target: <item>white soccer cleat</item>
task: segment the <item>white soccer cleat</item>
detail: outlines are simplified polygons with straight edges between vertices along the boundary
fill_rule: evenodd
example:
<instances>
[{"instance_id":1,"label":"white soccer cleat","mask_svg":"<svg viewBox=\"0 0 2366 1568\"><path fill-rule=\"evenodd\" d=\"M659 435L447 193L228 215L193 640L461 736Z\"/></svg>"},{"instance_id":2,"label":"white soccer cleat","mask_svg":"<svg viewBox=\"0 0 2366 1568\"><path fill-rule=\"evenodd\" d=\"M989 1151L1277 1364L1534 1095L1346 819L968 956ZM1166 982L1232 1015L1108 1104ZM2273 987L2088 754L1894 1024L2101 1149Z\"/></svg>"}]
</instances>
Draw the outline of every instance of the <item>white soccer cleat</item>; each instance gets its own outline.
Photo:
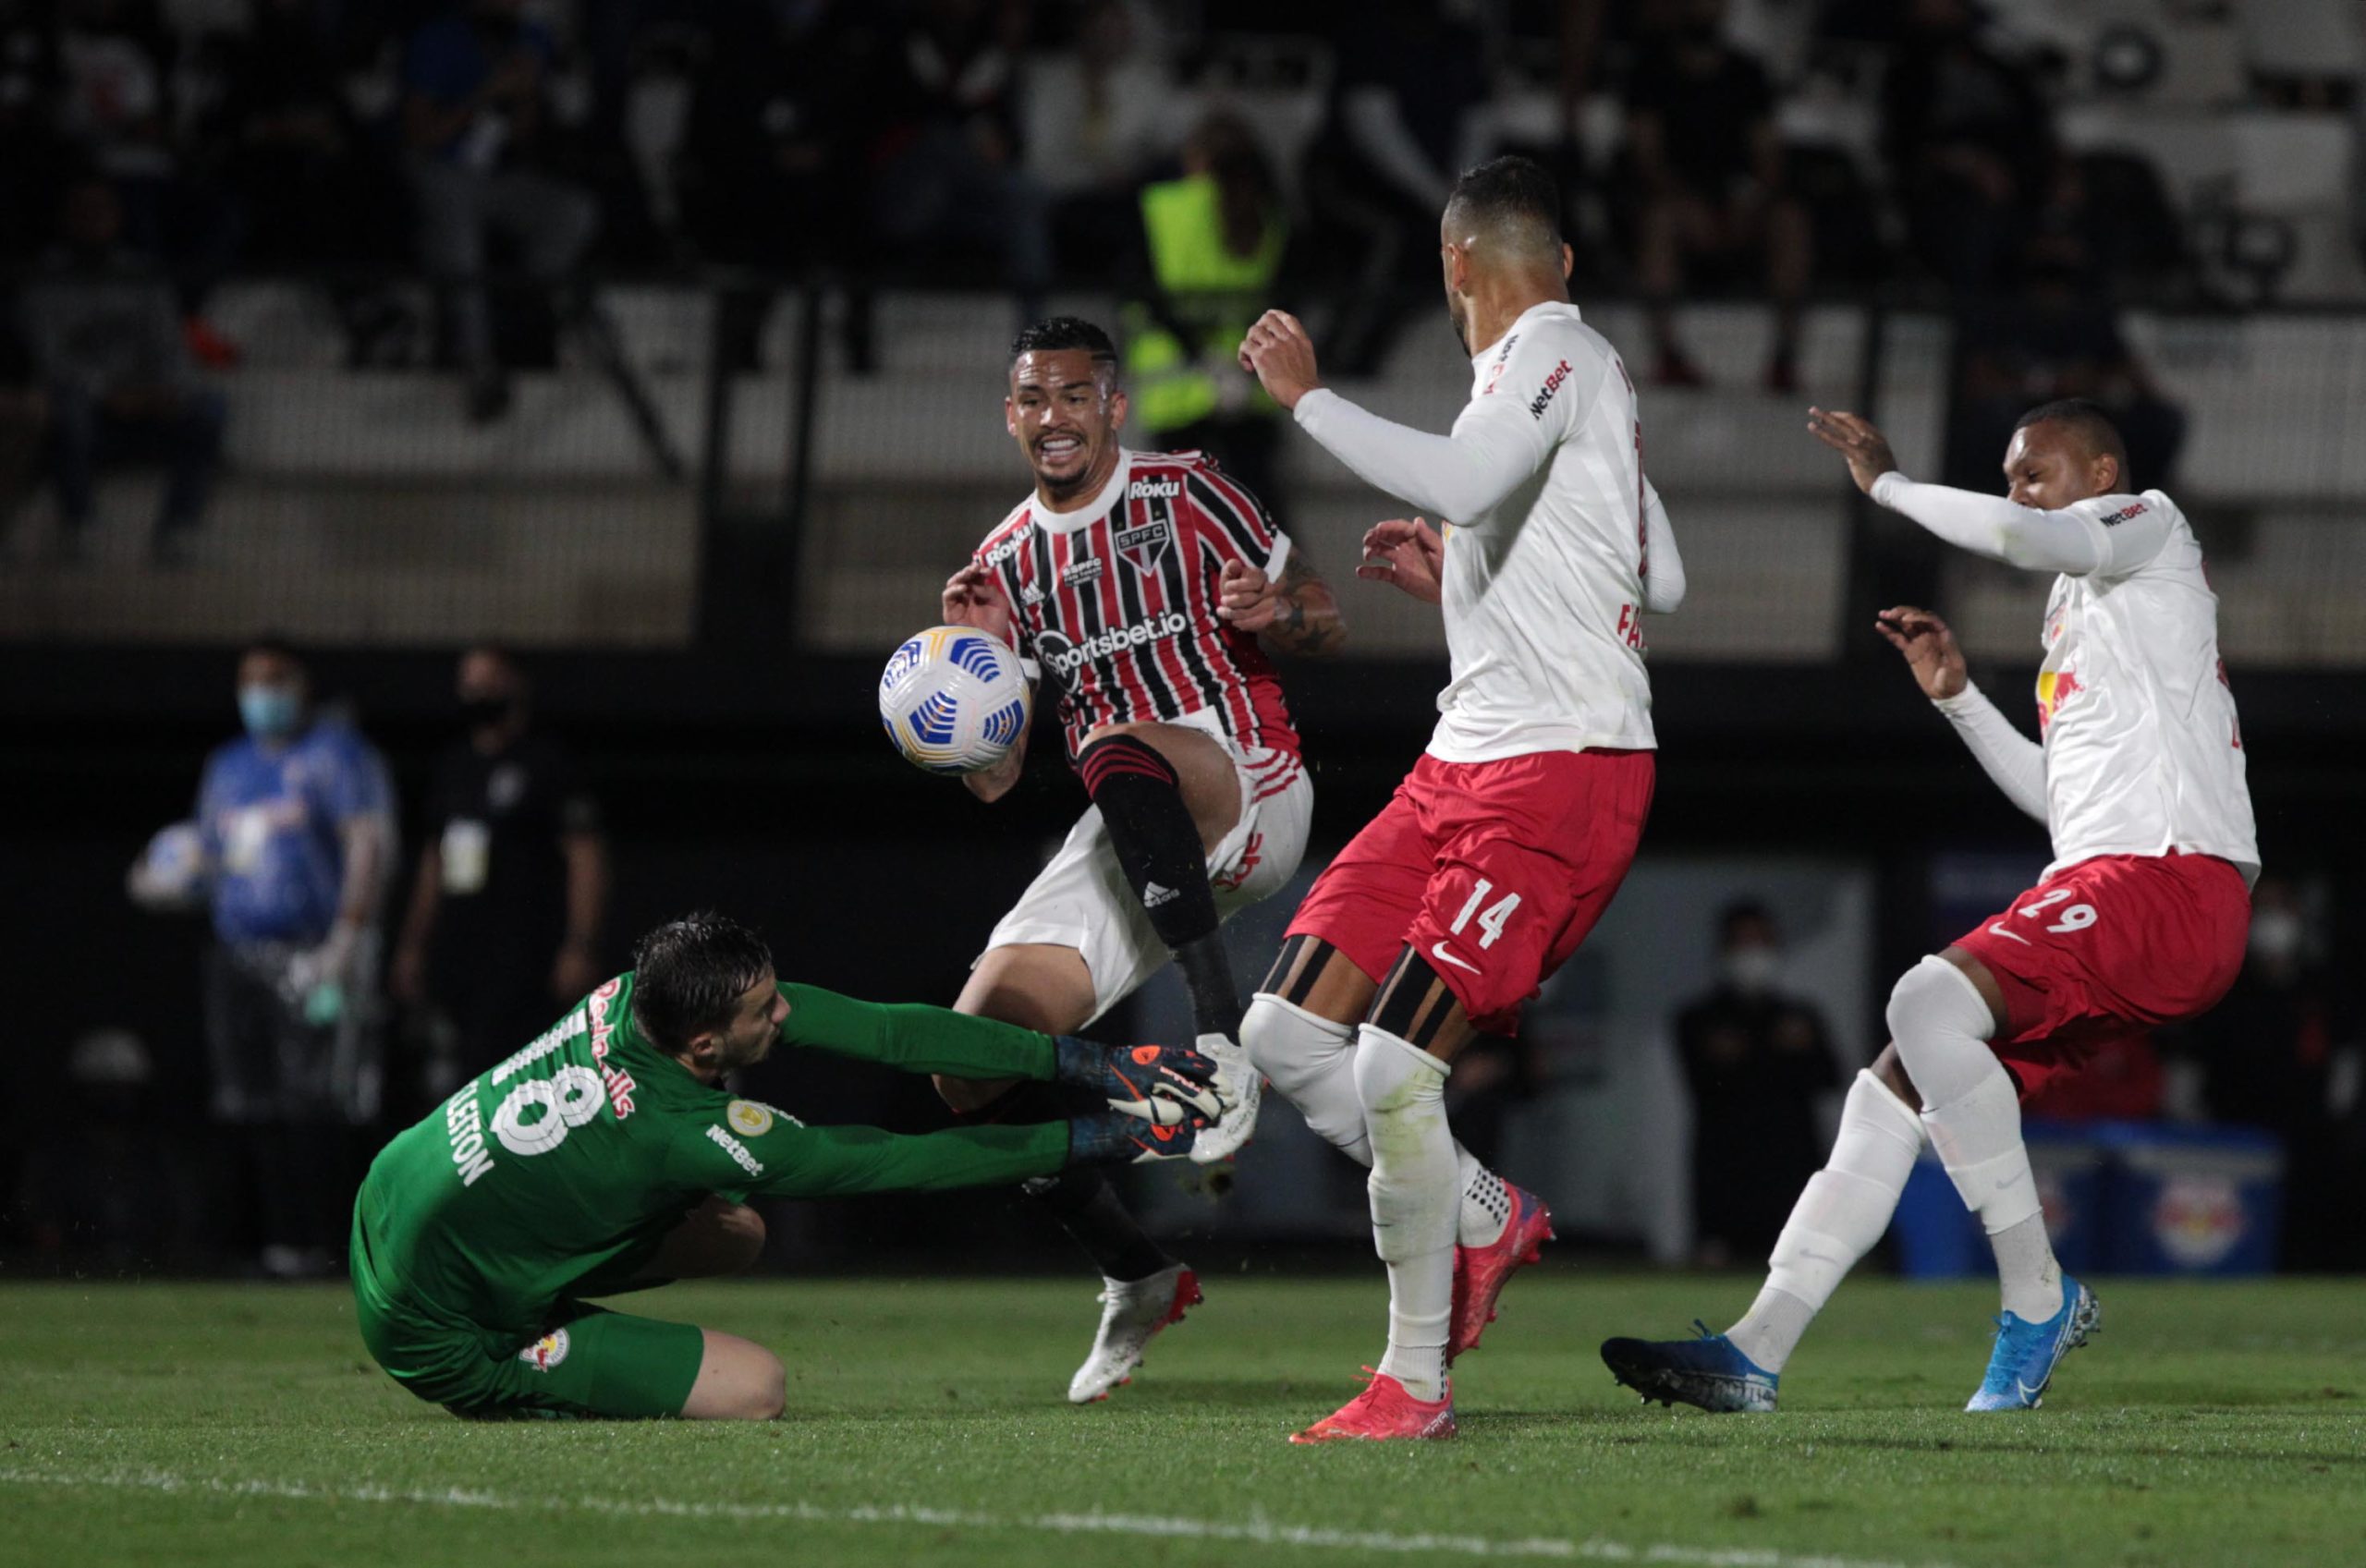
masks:
<instances>
[{"instance_id":1,"label":"white soccer cleat","mask_svg":"<svg viewBox=\"0 0 2366 1568\"><path fill-rule=\"evenodd\" d=\"M1079 1405L1104 1400L1116 1388L1127 1384L1141 1362L1148 1343L1161 1330L1182 1319L1188 1308L1203 1300L1195 1272L1179 1263L1140 1281L1128 1283L1107 1279L1100 1298L1105 1307L1092 1352L1071 1380L1067 1398Z\"/></svg>"},{"instance_id":2,"label":"white soccer cleat","mask_svg":"<svg viewBox=\"0 0 2366 1568\"><path fill-rule=\"evenodd\" d=\"M1217 1064L1216 1091L1227 1109L1214 1124L1200 1130L1194 1141L1189 1159L1200 1164L1215 1164L1233 1159L1253 1136L1261 1104L1262 1078L1243 1047L1222 1034L1205 1034L1196 1039L1195 1049Z\"/></svg>"}]
</instances>

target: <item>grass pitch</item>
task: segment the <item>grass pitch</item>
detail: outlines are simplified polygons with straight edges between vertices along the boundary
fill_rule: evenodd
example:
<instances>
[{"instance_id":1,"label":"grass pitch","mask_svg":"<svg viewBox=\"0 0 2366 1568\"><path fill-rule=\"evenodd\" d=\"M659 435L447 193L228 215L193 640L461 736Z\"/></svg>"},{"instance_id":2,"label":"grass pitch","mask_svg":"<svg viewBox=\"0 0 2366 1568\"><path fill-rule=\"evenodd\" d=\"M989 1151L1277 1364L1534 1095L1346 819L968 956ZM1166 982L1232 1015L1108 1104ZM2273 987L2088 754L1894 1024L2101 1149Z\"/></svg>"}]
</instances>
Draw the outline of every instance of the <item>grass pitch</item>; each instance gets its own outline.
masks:
<instances>
[{"instance_id":1,"label":"grass pitch","mask_svg":"<svg viewBox=\"0 0 2366 1568\"><path fill-rule=\"evenodd\" d=\"M1731 1279L1616 1279L1539 1269L1514 1283L1504 1317L1457 1380L1463 1436L1448 1444L1293 1449L1285 1436L1352 1395L1383 1332L1381 1282L1214 1277L1207 1304L1157 1343L1145 1374L1104 1406L1072 1410L1060 1397L1097 1315L1090 1282L900 1280L673 1287L617 1305L749 1334L777 1348L790 1367L790 1414L777 1425L463 1424L409 1398L367 1363L342 1289L67 1283L0 1286L0 1560L14 1564L1340 1564L1504 1557L1786 1568L1909 1564L2342 1564L2366 1562L2366 1285L2328 1282L2201 1285L2100 1282L2105 1332L2067 1362L2044 1411L2020 1416L1960 1414L1985 1360L1993 1289L1848 1284L1787 1372L1779 1416L1715 1417L1640 1405L1603 1371L1594 1346L1609 1333L1677 1334L1694 1314L1731 1317L1755 1282Z\"/></svg>"}]
</instances>

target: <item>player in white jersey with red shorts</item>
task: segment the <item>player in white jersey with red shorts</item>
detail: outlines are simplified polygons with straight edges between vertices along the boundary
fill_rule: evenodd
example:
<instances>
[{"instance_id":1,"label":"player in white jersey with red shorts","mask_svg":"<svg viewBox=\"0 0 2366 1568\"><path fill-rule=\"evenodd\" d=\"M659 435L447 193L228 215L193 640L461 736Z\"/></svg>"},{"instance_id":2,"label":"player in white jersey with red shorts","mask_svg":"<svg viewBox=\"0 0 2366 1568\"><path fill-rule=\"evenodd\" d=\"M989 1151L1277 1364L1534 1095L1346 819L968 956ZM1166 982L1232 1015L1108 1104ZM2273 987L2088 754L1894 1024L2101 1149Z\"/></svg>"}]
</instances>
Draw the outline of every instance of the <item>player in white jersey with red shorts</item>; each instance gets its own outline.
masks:
<instances>
[{"instance_id":1,"label":"player in white jersey with red shorts","mask_svg":"<svg viewBox=\"0 0 2366 1568\"><path fill-rule=\"evenodd\" d=\"M1881 613L1879 627L1994 781L2022 809L2049 827L2055 857L2037 886L1898 980L1887 1004L1892 1043L1850 1088L1829 1164L1810 1181L1772 1253L1768 1279L1747 1315L1725 1333L1676 1342L1609 1341L1602 1353L1616 1378L1650 1397L1720 1411L1774 1409L1779 1374L1806 1327L1852 1265L1884 1234L1926 1133L1967 1206L1980 1217L1998 1261L2004 1312L1973 1411L2035 1408L2066 1353L2082 1343L2099 1319L2094 1295L2055 1261L2020 1128L2018 1101L2084 1064L2103 1041L2203 1014L2228 990L2242 963L2259 859L2237 710L2217 650L2216 606L2195 536L2173 501L2158 491L2130 493L2122 438L2094 404L2071 399L2025 414L2005 455L2007 494L2001 498L1908 480L1878 430L1855 415L1811 410L1811 430L1841 453L1865 492L1956 546L2022 568L2058 573L2045 613L2037 693L2041 742L2031 742L1973 686L1947 626L1930 612L1904 606Z\"/></svg>"},{"instance_id":2,"label":"player in white jersey with red shorts","mask_svg":"<svg viewBox=\"0 0 2366 1568\"><path fill-rule=\"evenodd\" d=\"M1313 794L1269 653L1326 655L1344 643L1344 628L1330 591L1254 497L1200 453L1138 454L1119 444L1128 401L1116 381L1116 350L1100 327L1058 317L1022 331L1013 348L1005 419L1034 477L1034 490L989 535L944 591L945 620L982 627L1017 648L1030 675L1054 684L1064 747L1094 804L990 937L956 1009L1074 1035L1174 957L1190 988L1200 1043L1224 1065L1227 1091L1242 1104L1195 1152L1213 1160L1237 1149L1253 1124L1256 1083L1238 1043L1241 1012L1219 932L1220 921L1287 884L1302 858ZM1100 1173L1075 1171L1028 1187L1101 1267L1104 1310L1092 1349L1069 1385L1071 1401L1097 1401L1130 1377L1151 1338L1201 1298L1196 1277L1146 1235ZM944 1079L939 1089L958 1112L1025 1121L1067 1112L1044 1087ZM1028 738L1003 763L967 781L981 798L998 799L1018 781Z\"/></svg>"},{"instance_id":3,"label":"player in white jersey with red shorts","mask_svg":"<svg viewBox=\"0 0 2366 1568\"><path fill-rule=\"evenodd\" d=\"M1443 1089L1454 1056L1482 1031L1514 1032L1520 1005L1574 951L1608 905L1635 856L1653 795L1654 748L1640 616L1681 601L1683 572L1664 511L1643 474L1635 393L1616 353L1568 301L1556 186L1534 163L1506 157L1465 174L1443 214L1441 251L1450 315L1473 361L1471 398L1448 436L1421 432L1381 419L1320 385L1311 345L1294 318L1270 311L1249 334L1241 357L1310 435L1375 487L1452 521L1443 536L1419 518L1381 523L1366 536L1364 575L1442 605L1452 671L1432 742L1390 804L1334 860L1296 913L1284 949L1243 1027L1252 1061L1335 1142L1367 1161L1376 1247L1390 1275L1389 1346L1362 1395L1292 1440L1434 1439L1455 1430L1447 1363L1476 1344L1506 1279L1552 1234L1543 1203L1477 1166L1450 1136Z\"/></svg>"}]
</instances>

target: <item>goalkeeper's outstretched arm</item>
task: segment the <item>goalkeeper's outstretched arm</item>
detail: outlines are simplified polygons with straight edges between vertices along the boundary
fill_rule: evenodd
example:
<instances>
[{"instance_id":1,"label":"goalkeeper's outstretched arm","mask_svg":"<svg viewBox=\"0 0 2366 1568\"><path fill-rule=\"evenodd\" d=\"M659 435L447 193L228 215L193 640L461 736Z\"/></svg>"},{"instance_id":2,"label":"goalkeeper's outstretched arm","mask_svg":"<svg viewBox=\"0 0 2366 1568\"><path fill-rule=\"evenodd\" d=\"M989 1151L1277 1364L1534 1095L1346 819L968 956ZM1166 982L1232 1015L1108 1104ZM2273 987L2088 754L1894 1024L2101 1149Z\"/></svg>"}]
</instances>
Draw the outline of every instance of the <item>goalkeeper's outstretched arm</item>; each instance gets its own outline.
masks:
<instances>
[{"instance_id":1,"label":"goalkeeper's outstretched arm","mask_svg":"<svg viewBox=\"0 0 2366 1568\"><path fill-rule=\"evenodd\" d=\"M782 983L777 989L788 1006L780 1029L783 1044L821 1049L909 1072L986 1080L1023 1079L1055 1082L1098 1094L1114 1109L1150 1117L1162 1102L1172 1110L1156 1120L1172 1121L1192 1116L1219 1117L1226 1109L1214 1092L1215 1063L1189 1047L1154 1045L1113 1048L1072 1037L1055 1037L1002 1021L923 1004L863 1003L812 986Z\"/></svg>"}]
</instances>

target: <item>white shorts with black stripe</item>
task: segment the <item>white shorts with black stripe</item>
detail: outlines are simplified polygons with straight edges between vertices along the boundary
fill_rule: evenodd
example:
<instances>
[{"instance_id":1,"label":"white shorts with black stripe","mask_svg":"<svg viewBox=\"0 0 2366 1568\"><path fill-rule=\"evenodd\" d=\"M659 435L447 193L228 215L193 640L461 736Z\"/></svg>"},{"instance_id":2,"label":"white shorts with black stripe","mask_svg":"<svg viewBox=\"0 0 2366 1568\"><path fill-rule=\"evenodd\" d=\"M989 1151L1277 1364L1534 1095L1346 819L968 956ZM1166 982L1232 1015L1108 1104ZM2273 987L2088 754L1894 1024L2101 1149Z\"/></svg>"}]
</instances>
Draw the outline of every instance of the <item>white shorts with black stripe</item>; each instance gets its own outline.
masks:
<instances>
[{"instance_id":1,"label":"white shorts with black stripe","mask_svg":"<svg viewBox=\"0 0 2366 1568\"><path fill-rule=\"evenodd\" d=\"M986 950L1028 943L1064 946L1077 950L1087 963L1095 992L1093 1018L1106 1013L1171 958L1123 873L1097 807L1081 816L1056 853L992 933ZM1295 752L1241 747L1222 734L1213 714L1196 711L1173 722L1211 734L1231 757L1241 789L1241 812L1233 828L1207 857L1208 872L1220 919L1259 902L1287 884L1303 857L1314 798L1311 778Z\"/></svg>"}]
</instances>

